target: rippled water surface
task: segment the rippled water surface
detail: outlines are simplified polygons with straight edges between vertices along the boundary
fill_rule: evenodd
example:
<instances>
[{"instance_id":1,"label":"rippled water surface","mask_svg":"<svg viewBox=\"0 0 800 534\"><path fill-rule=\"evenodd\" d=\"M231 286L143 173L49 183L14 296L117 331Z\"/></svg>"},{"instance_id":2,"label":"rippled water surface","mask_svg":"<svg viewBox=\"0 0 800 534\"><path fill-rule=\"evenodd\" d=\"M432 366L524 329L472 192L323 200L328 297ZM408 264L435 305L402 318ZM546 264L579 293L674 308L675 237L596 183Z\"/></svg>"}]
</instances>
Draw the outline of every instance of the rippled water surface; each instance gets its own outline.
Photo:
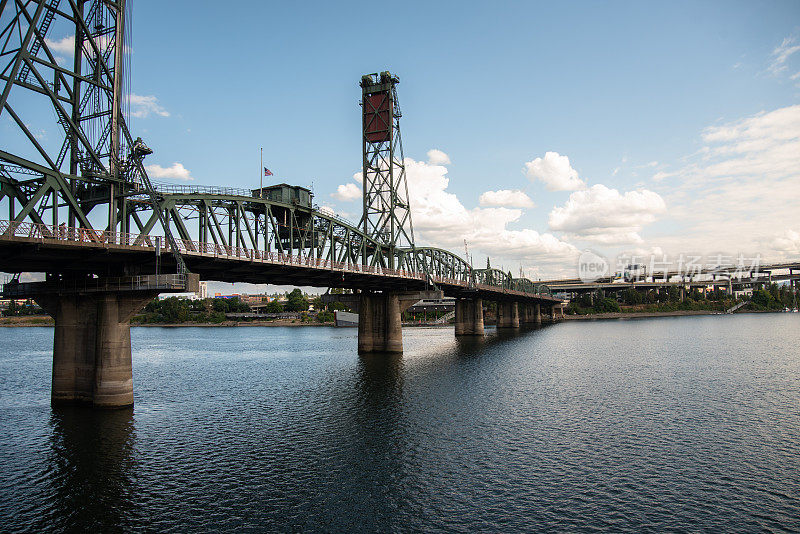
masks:
<instances>
[{"instance_id":1,"label":"rippled water surface","mask_svg":"<svg viewBox=\"0 0 800 534\"><path fill-rule=\"evenodd\" d=\"M112 412L49 408L52 332L50 328L0 328L0 531L173 531L204 530L501 532L542 530L713 531L800 531L800 315L774 314L563 323L514 335L490 333L485 340L455 340L451 328L406 328L404 356L357 356L355 329L309 328L133 328L135 409Z\"/></svg>"}]
</instances>

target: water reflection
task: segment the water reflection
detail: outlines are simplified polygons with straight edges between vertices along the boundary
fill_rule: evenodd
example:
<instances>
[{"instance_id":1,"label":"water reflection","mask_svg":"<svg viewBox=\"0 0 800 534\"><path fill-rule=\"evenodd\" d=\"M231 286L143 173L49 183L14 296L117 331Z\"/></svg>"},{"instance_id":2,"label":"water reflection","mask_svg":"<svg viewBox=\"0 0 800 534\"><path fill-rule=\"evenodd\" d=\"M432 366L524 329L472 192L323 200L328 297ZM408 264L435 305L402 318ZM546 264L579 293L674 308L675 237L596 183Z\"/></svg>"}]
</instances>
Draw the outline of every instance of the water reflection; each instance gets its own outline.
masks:
<instances>
[{"instance_id":1,"label":"water reflection","mask_svg":"<svg viewBox=\"0 0 800 534\"><path fill-rule=\"evenodd\" d=\"M403 415L404 363L402 354L360 354L355 369L351 408L353 440L348 463L355 469L345 475L349 479L344 485L357 491L346 500L351 508L349 515L342 518L344 523L330 526L335 530L369 530L384 529L396 523L399 503L404 500L403 480L404 476L403 457L408 446L408 437ZM353 485L353 478L359 480Z\"/></svg>"},{"instance_id":2,"label":"water reflection","mask_svg":"<svg viewBox=\"0 0 800 534\"><path fill-rule=\"evenodd\" d=\"M29 357L30 347L51 347L53 334L31 341L35 328L3 331L0 353L0 531L58 532L171 531L451 532L620 531L800 531L800 472L796 467L800 452L800 365L796 354L800 341L797 314L744 315L642 320L573 322L514 332L488 328L486 338L454 338L452 329L410 328L404 332L405 355L355 355L355 332L323 329L139 329L136 334L137 411L105 413L89 410L51 409L44 402L31 404L25 373L37 373L42 384L49 378L51 359ZM47 400L47 388L39 387L37 395ZM753 332L764 334L754 344Z\"/></svg>"},{"instance_id":3,"label":"water reflection","mask_svg":"<svg viewBox=\"0 0 800 534\"><path fill-rule=\"evenodd\" d=\"M481 354L489 344L493 342L494 337L478 336L456 336L454 352L459 357L472 357Z\"/></svg>"},{"instance_id":4,"label":"water reflection","mask_svg":"<svg viewBox=\"0 0 800 534\"><path fill-rule=\"evenodd\" d=\"M134 480L134 445L135 439L133 409L110 411L88 410L82 407L61 407L53 409L50 424L52 429L51 450L49 461L53 491L52 514L62 522L58 529L109 532L123 530L123 526L130 517ZM42 525L47 530L52 530L55 524Z\"/></svg>"}]
</instances>

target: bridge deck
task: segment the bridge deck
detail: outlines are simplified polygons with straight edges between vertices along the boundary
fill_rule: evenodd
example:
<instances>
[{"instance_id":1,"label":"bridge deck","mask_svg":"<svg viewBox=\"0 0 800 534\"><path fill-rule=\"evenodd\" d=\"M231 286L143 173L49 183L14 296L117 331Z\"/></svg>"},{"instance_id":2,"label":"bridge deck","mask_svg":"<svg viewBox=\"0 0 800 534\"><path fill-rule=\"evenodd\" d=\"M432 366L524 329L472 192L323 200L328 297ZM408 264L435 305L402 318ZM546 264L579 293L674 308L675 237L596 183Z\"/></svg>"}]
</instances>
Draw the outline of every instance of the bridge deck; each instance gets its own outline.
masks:
<instances>
[{"instance_id":1,"label":"bridge deck","mask_svg":"<svg viewBox=\"0 0 800 534\"><path fill-rule=\"evenodd\" d=\"M340 263L306 256L291 256L278 253L192 241L178 240L180 251L190 271L199 274L201 279L235 283L239 282L320 287L337 287L367 290L411 291L429 288L431 280L450 297L478 297L490 300L511 300L537 302L552 305L563 302L546 293L527 293L490 285L472 284L467 281L428 275L424 273L373 266ZM156 271L156 250L154 237L89 230L75 230L27 223L14 225L0 220L0 271L13 272L25 271L38 272L60 271L91 272L100 275L115 276L121 274L151 273ZM170 251L162 251L159 262L163 273L175 268L175 262ZM136 272L129 272L133 266Z\"/></svg>"}]
</instances>

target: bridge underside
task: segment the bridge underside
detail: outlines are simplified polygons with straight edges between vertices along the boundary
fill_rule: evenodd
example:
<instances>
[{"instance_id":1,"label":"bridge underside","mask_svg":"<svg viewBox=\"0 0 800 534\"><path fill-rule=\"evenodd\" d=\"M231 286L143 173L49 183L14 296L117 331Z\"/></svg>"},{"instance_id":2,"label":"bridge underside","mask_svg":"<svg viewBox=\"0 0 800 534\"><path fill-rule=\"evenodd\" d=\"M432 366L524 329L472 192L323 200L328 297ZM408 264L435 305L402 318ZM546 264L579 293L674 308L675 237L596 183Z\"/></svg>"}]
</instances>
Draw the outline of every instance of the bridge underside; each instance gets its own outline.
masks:
<instances>
[{"instance_id":1,"label":"bridge underside","mask_svg":"<svg viewBox=\"0 0 800 534\"><path fill-rule=\"evenodd\" d=\"M305 286L325 288L332 287L370 291L423 291L431 287L424 279L369 272L325 268L323 263L303 262L293 263L287 256L285 264L237 257L184 253L184 260L190 272L197 274L203 280L224 282ZM97 243L93 246L78 242L41 240L16 237L0 240L0 271L17 272L22 268L28 272L90 273L100 276L130 276L157 272L155 250L136 246ZM459 298L478 298L495 301L515 301L541 304L547 306L561 304L560 300L545 294L524 294L493 287L470 287L454 282L437 280L436 285L448 296ZM165 252L159 258L160 272L174 272L176 266L171 254Z\"/></svg>"}]
</instances>

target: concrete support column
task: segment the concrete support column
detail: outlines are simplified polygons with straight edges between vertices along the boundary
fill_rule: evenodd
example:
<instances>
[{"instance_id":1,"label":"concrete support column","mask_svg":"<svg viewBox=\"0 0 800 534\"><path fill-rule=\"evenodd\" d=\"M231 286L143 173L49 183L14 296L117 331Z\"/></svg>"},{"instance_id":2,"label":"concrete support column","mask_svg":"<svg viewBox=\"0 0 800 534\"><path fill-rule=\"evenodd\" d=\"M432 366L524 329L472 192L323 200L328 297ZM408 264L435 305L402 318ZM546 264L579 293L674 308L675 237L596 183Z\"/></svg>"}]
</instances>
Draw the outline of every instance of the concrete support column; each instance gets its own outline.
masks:
<instances>
[{"instance_id":1,"label":"concrete support column","mask_svg":"<svg viewBox=\"0 0 800 534\"><path fill-rule=\"evenodd\" d=\"M37 302L55 319L51 398L51 405L82 403L91 403L93 399L94 383L97 310L94 299L86 296L52 298L51 305L45 305L44 299L38 298Z\"/></svg>"},{"instance_id":2,"label":"concrete support column","mask_svg":"<svg viewBox=\"0 0 800 534\"><path fill-rule=\"evenodd\" d=\"M520 325L518 303L516 302L498 302L498 308L497 328L519 328Z\"/></svg>"},{"instance_id":3,"label":"concrete support column","mask_svg":"<svg viewBox=\"0 0 800 534\"><path fill-rule=\"evenodd\" d=\"M530 312L530 305L526 303L519 303L518 306L520 318L520 324L527 324L531 322L531 318L532 314Z\"/></svg>"},{"instance_id":4,"label":"concrete support column","mask_svg":"<svg viewBox=\"0 0 800 534\"><path fill-rule=\"evenodd\" d=\"M534 322L537 326L542 324L542 319L541 306L540 302L535 304L534 313Z\"/></svg>"},{"instance_id":5,"label":"concrete support column","mask_svg":"<svg viewBox=\"0 0 800 534\"><path fill-rule=\"evenodd\" d=\"M481 299L457 299L455 305L455 336L470 335L475 335L484 336L483 304Z\"/></svg>"},{"instance_id":6,"label":"concrete support column","mask_svg":"<svg viewBox=\"0 0 800 534\"><path fill-rule=\"evenodd\" d=\"M55 319L51 405L76 404L88 404L103 408L116 408L133 406L132 359L130 333L130 318L157 294L149 292L138 292L134 294L124 294L112 292L101 292L91 294L38 296L35 300Z\"/></svg>"},{"instance_id":7,"label":"concrete support column","mask_svg":"<svg viewBox=\"0 0 800 534\"><path fill-rule=\"evenodd\" d=\"M398 294L386 293L376 293L362 292L359 296L358 352L362 353L377 352L399 353L403 352L400 300Z\"/></svg>"}]
</instances>

